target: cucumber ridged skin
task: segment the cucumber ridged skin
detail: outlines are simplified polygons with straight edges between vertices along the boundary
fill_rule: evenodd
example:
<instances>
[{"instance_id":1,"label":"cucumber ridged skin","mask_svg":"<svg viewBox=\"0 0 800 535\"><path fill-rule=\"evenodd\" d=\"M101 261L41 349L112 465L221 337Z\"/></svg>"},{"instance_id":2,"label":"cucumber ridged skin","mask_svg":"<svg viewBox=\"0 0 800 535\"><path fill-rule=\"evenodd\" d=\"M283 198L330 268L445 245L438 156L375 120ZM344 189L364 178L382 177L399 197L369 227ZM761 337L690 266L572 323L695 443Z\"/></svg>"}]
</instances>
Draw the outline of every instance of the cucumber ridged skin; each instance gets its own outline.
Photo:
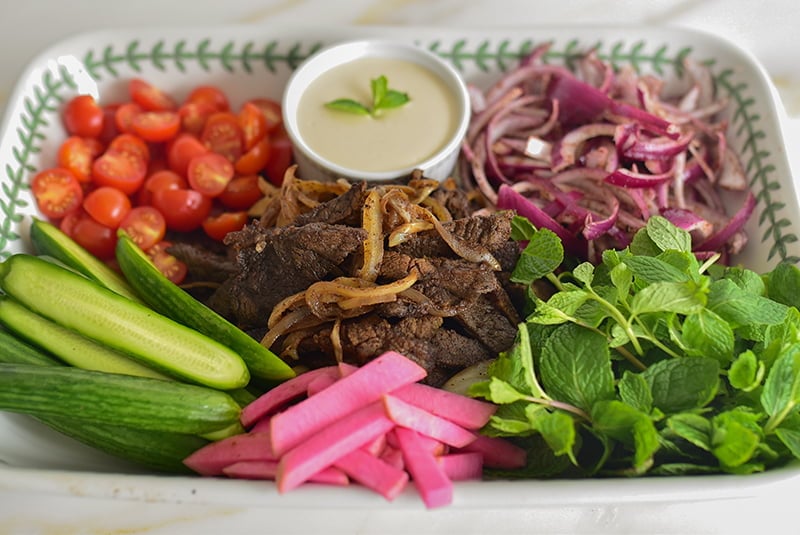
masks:
<instances>
[{"instance_id":1,"label":"cucumber ridged skin","mask_svg":"<svg viewBox=\"0 0 800 535\"><path fill-rule=\"evenodd\" d=\"M227 346L240 355L247 365L252 375L265 379L281 381L294 377L295 373L290 366L253 338L163 276L134 242L127 235L121 234L118 239L116 249L116 259L128 282L147 303L160 313L201 332Z\"/></svg>"},{"instance_id":2,"label":"cucumber ridged skin","mask_svg":"<svg viewBox=\"0 0 800 535\"><path fill-rule=\"evenodd\" d=\"M33 311L59 324L168 374L191 382L225 390L243 387L249 382L249 372L243 360L233 351L213 339L126 298L80 275L31 255L16 253L0 264L0 286L8 294Z\"/></svg>"},{"instance_id":3,"label":"cucumber ridged skin","mask_svg":"<svg viewBox=\"0 0 800 535\"><path fill-rule=\"evenodd\" d=\"M22 341L13 334L5 330L0 329L0 363L21 364L26 364L46 366L58 366L63 364L39 348Z\"/></svg>"},{"instance_id":4,"label":"cucumber ridged skin","mask_svg":"<svg viewBox=\"0 0 800 535\"><path fill-rule=\"evenodd\" d=\"M0 296L0 323L26 341L45 350L59 358L67 364L84 369L168 380L167 376L126 356L119 352L101 345L75 332L65 328L35 313L7 296Z\"/></svg>"},{"instance_id":5,"label":"cucumber ridged skin","mask_svg":"<svg viewBox=\"0 0 800 535\"><path fill-rule=\"evenodd\" d=\"M35 418L45 425L66 436L116 457L133 463L144 468L160 472L178 474L194 473L183 464L183 459L198 449L208 444L208 440L194 435L162 431L155 431L105 424L96 424L69 417L41 416ZM63 364L36 347L28 344L7 331L0 330L0 362L12 364L35 365L46 367L64 366Z\"/></svg>"},{"instance_id":6,"label":"cucumber ridged skin","mask_svg":"<svg viewBox=\"0 0 800 535\"><path fill-rule=\"evenodd\" d=\"M38 416L37 420L58 432L96 449L147 469L169 474L194 474L182 463L184 459L210 442L205 439L194 435L162 431L137 429L115 425L91 423L72 418L45 416Z\"/></svg>"},{"instance_id":7,"label":"cucumber ridged skin","mask_svg":"<svg viewBox=\"0 0 800 535\"><path fill-rule=\"evenodd\" d=\"M123 278L81 246L53 224L34 217L30 230L30 240L38 254L50 256L115 292L141 304L145 304L135 291Z\"/></svg>"},{"instance_id":8,"label":"cucumber ridged skin","mask_svg":"<svg viewBox=\"0 0 800 535\"><path fill-rule=\"evenodd\" d=\"M65 417L99 425L112 425L140 429L190 434L213 433L237 423L241 412L239 405L226 393L205 387L155 379L107 373L62 366L47 366L16 364L0 364L0 410L27 414L37 417L51 418Z\"/></svg>"}]
</instances>

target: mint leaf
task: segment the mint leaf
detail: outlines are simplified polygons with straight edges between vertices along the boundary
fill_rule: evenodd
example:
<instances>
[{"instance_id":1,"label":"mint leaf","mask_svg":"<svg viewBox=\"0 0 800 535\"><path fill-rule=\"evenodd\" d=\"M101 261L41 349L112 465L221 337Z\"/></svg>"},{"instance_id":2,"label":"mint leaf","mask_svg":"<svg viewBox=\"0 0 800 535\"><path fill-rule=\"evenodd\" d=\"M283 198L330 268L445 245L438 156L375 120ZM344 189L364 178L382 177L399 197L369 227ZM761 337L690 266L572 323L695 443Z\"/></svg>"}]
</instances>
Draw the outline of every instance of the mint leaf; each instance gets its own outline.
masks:
<instances>
[{"instance_id":1,"label":"mint leaf","mask_svg":"<svg viewBox=\"0 0 800 535\"><path fill-rule=\"evenodd\" d=\"M661 251L674 250L687 252L691 252L691 238L688 232L675 226L662 216L652 216L648 220L645 228L649 237L653 242Z\"/></svg>"},{"instance_id":2,"label":"mint leaf","mask_svg":"<svg viewBox=\"0 0 800 535\"><path fill-rule=\"evenodd\" d=\"M350 99L339 99L326 103L325 106L330 109L361 115L370 115L370 110L366 107L357 101Z\"/></svg>"},{"instance_id":3,"label":"mint leaf","mask_svg":"<svg viewBox=\"0 0 800 535\"><path fill-rule=\"evenodd\" d=\"M715 359L703 357L687 357L678 359L662 360L655 363L642 373L649 385L652 393L654 406L667 414L672 414L703 407L709 403L717 393L719 385L719 363Z\"/></svg>"},{"instance_id":4,"label":"mint leaf","mask_svg":"<svg viewBox=\"0 0 800 535\"><path fill-rule=\"evenodd\" d=\"M371 108L361 103L349 98L341 98L326 103L325 106L330 109L360 115L368 115L376 118L383 110L400 107L410 101L408 94L389 88L387 78L382 75L370 81L370 85L372 97Z\"/></svg>"},{"instance_id":5,"label":"mint leaf","mask_svg":"<svg viewBox=\"0 0 800 535\"><path fill-rule=\"evenodd\" d=\"M644 313L663 312L673 312L683 314L689 314L696 313L704 307L704 295L693 283L657 282L647 286L635 294L631 302L631 313L636 316Z\"/></svg>"},{"instance_id":6,"label":"mint leaf","mask_svg":"<svg viewBox=\"0 0 800 535\"><path fill-rule=\"evenodd\" d=\"M622 401L640 411L647 414L651 413L653 402L653 398L648 384L644 377L640 374L631 372L626 370L617 385L620 397Z\"/></svg>"},{"instance_id":7,"label":"mint leaf","mask_svg":"<svg viewBox=\"0 0 800 535\"><path fill-rule=\"evenodd\" d=\"M396 108L402 106L410 101L408 94L394 90L388 90L384 96L376 107L376 110L380 110Z\"/></svg>"},{"instance_id":8,"label":"mint leaf","mask_svg":"<svg viewBox=\"0 0 800 535\"><path fill-rule=\"evenodd\" d=\"M372 104L373 109L376 110L380 107L380 103L385 97L388 87L388 79L382 75L377 78L371 80Z\"/></svg>"},{"instance_id":9,"label":"mint leaf","mask_svg":"<svg viewBox=\"0 0 800 535\"><path fill-rule=\"evenodd\" d=\"M784 420L779 427L775 430L775 434L779 439L788 449L795 458L800 458L800 415L794 413Z\"/></svg>"},{"instance_id":10,"label":"mint leaf","mask_svg":"<svg viewBox=\"0 0 800 535\"><path fill-rule=\"evenodd\" d=\"M614 398L614 381L608 345L604 336L593 331L569 323L557 327L542 347L540 366L542 381L548 393L554 399L574 405L588 412L596 402Z\"/></svg>"},{"instance_id":11,"label":"mint leaf","mask_svg":"<svg viewBox=\"0 0 800 535\"><path fill-rule=\"evenodd\" d=\"M759 386L763 378L765 371L764 363L759 361L755 354L752 350L746 350L738 355L732 362L728 372L728 381L734 388L746 392L750 392Z\"/></svg>"},{"instance_id":12,"label":"mint leaf","mask_svg":"<svg viewBox=\"0 0 800 535\"><path fill-rule=\"evenodd\" d=\"M527 245L521 254L511 276L513 282L528 284L554 271L564 261L564 251L562 243L556 234L547 229L539 229L530 237Z\"/></svg>"},{"instance_id":13,"label":"mint leaf","mask_svg":"<svg viewBox=\"0 0 800 535\"><path fill-rule=\"evenodd\" d=\"M689 276L683 271L658 257L640 256L630 256L624 260L624 264L633 272L634 276L648 284L658 282L683 282L689 280Z\"/></svg>"},{"instance_id":14,"label":"mint leaf","mask_svg":"<svg viewBox=\"0 0 800 535\"><path fill-rule=\"evenodd\" d=\"M710 286L709 290L707 307L728 322L734 329L742 326L756 324L768 325L781 323L786 318L787 310L786 306L770 299L747 292L730 280L722 279L713 282Z\"/></svg>"},{"instance_id":15,"label":"mint leaf","mask_svg":"<svg viewBox=\"0 0 800 535\"><path fill-rule=\"evenodd\" d=\"M610 270L609 274L612 284L617 288L619 300L623 302L627 302L628 297L633 280L633 273L629 266L625 263L619 263Z\"/></svg>"},{"instance_id":16,"label":"mint leaf","mask_svg":"<svg viewBox=\"0 0 800 535\"><path fill-rule=\"evenodd\" d=\"M524 436L529 435L534 432L527 413L528 407L540 408L544 410L542 406L519 402L514 404L500 405L497 410L492 416L484 431L490 436Z\"/></svg>"},{"instance_id":17,"label":"mint leaf","mask_svg":"<svg viewBox=\"0 0 800 535\"><path fill-rule=\"evenodd\" d=\"M722 277L735 283L741 289L748 293L762 296L766 296L766 286L761 276L754 271L740 267L734 266L729 266L724 269Z\"/></svg>"},{"instance_id":18,"label":"mint leaf","mask_svg":"<svg viewBox=\"0 0 800 535\"><path fill-rule=\"evenodd\" d=\"M545 410L533 412L530 416L532 427L541 434L544 439L555 455L559 456L563 455L567 455L574 464L578 464L574 454L577 436L575 421L570 415L562 411L549 411Z\"/></svg>"},{"instance_id":19,"label":"mint leaf","mask_svg":"<svg viewBox=\"0 0 800 535\"><path fill-rule=\"evenodd\" d=\"M764 277L766 285L766 293L769 298L785 305L800 308L800 270L796 265L785 263L780 263L773 270Z\"/></svg>"},{"instance_id":20,"label":"mint leaf","mask_svg":"<svg viewBox=\"0 0 800 535\"><path fill-rule=\"evenodd\" d=\"M707 356L723 362L728 362L733 358L734 342L734 333L729 324L719 316L710 310L704 308L687 316L682 324L682 341L687 351L690 356Z\"/></svg>"},{"instance_id":21,"label":"mint leaf","mask_svg":"<svg viewBox=\"0 0 800 535\"><path fill-rule=\"evenodd\" d=\"M525 217L514 215L511 221L511 238L515 241L528 241L537 231L536 227Z\"/></svg>"},{"instance_id":22,"label":"mint leaf","mask_svg":"<svg viewBox=\"0 0 800 535\"><path fill-rule=\"evenodd\" d=\"M594 270L594 266L589 262L583 262L574 268L572 273L574 278L586 286L591 287L593 280Z\"/></svg>"},{"instance_id":23,"label":"mint leaf","mask_svg":"<svg viewBox=\"0 0 800 535\"><path fill-rule=\"evenodd\" d=\"M638 469L644 468L655 453L659 448L659 437L654 425L649 416L618 400L606 400L597 402L590 412L594 429L607 435L634 449L634 467Z\"/></svg>"},{"instance_id":24,"label":"mint leaf","mask_svg":"<svg viewBox=\"0 0 800 535\"><path fill-rule=\"evenodd\" d=\"M636 232L629 246L630 252L638 256L647 256L654 257L659 255L663 251L649 235L646 228L642 228Z\"/></svg>"},{"instance_id":25,"label":"mint leaf","mask_svg":"<svg viewBox=\"0 0 800 535\"><path fill-rule=\"evenodd\" d=\"M469 395L484 397L492 402L491 380L496 379L505 382L516 391L537 398L549 398L538 382L535 371L533 357L533 350L527 326L521 325L518 329L517 339L511 349L505 352L501 352L488 368L489 380L471 385L468 391ZM498 391L498 395L504 394Z\"/></svg>"},{"instance_id":26,"label":"mint leaf","mask_svg":"<svg viewBox=\"0 0 800 535\"><path fill-rule=\"evenodd\" d=\"M760 429L757 423L758 415L736 410L721 413L712 419L712 452L722 465L729 467L739 467L751 460L761 442Z\"/></svg>"},{"instance_id":27,"label":"mint leaf","mask_svg":"<svg viewBox=\"0 0 800 535\"><path fill-rule=\"evenodd\" d=\"M480 387L481 395L486 398L499 405L504 405L525 399L525 395L506 382L496 377L490 377L488 383L477 383L482 386L476 388L476 393Z\"/></svg>"},{"instance_id":28,"label":"mint leaf","mask_svg":"<svg viewBox=\"0 0 800 535\"><path fill-rule=\"evenodd\" d=\"M766 427L770 430L778 426L781 422L800 401L800 343L795 343L788 348L774 363L766 378L760 399L764 409L771 418Z\"/></svg>"},{"instance_id":29,"label":"mint leaf","mask_svg":"<svg viewBox=\"0 0 800 535\"><path fill-rule=\"evenodd\" d=\"M704 451L711 451L711 443L712 425L710 421L704 417L700 415L692 413L679 413L669 417L666 421L667 427L678 436Z\"/></svg>"}]
</instances>

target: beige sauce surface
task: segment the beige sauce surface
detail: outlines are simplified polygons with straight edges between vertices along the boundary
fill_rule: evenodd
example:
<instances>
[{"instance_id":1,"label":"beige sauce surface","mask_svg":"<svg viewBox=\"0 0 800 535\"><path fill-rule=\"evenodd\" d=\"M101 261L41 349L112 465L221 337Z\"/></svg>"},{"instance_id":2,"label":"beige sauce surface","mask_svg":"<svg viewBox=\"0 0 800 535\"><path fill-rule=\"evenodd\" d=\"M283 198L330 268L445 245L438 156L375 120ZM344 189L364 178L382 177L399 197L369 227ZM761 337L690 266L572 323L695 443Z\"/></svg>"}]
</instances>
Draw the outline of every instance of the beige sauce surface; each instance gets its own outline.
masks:
<instances>
[{"instance_id":1,"label":"beige sauce surface","mask_svg":"<svg viewBox=\"0 0 800 535\"><path fill-rule=\"evenodd\" d=\"M300 99L298 114L298 129L310 148L325 159L342 166L368 172L378 172L410 167L422 162L444 147L457 127L458 109L455 97L443 81L428 69L412 62L395 59L364 58L353 61L326 72L310 85ZM326 108L324 103L341 98L350 98L371 107L370 80L382 75L387 76L389 88L407 93L411 101L398 108L385 110L377 117L358 115Z\"/></svg>"}]
</instances>

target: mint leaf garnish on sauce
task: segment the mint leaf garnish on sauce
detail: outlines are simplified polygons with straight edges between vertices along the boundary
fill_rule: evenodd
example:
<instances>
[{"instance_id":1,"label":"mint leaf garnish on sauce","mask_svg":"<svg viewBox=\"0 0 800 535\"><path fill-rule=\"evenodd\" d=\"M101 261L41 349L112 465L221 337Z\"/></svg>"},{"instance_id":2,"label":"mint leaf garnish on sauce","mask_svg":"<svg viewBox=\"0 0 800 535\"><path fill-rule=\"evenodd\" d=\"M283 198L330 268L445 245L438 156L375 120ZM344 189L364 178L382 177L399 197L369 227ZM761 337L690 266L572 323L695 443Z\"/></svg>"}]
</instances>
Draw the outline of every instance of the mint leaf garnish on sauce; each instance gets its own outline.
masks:
<instances>
[{"instance_id":1,"label":"mint leaf garnish on sauce","mask_svg":"<svg viewBox=\"0 0 800 535\"><path fill-rule=\"evenodd\" d=\"M410 101L408 94L388 87L388 81L386 77L382 75L377 78L371 80L372 102L370 107L350 98L340 98L326 103L325 106L330 109L360 115L368 115L373 117L377 117L385 110L399 107Z\"/></svg>"}]
</instances>

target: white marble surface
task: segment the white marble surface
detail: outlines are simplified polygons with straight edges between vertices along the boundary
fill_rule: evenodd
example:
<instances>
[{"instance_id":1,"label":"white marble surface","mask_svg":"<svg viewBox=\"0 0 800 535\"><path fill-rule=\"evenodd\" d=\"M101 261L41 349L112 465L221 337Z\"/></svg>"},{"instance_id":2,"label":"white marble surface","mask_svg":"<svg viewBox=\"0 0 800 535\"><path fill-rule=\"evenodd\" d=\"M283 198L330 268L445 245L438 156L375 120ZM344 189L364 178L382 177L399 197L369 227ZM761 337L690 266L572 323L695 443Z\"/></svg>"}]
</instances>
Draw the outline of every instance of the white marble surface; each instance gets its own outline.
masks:
<instances>
[{"instance_id":1,"label":"white marble surface","mask_svg":"<svg viewBox=\"0 0 800 535\"><path fill-rule=\"evenodd\" d=\"M710 31L749 49L760 60L778 89L787 112L784 124L789 156L796 170L800 150L791 150L800 140L800 63L796 58L795 36L800 20L800 4L793 0L758 2L735 0L621 0L617 1L521 0L174 0L139 0L132 2L101 0L0 0L0 111L6 103L18 77L30 59L56 41L76 33L101 28L141 26L208 25L238 23L262 26L266 32L272 24L368 24L496 27L574 24L643 23L677 25ZM88 498L76 494L64 495L0 492L0 533L25 534L118 533L139 534L271 532L275 533L408 533L405 522L413 522L413 532L486 533L692 533L799 532L793 524L796 492L772 492L768 489L757 499L730 499L677 503L637 503L608 507L535 508L521 513L500 510L460 513L398 510L388 514L375 515L359 526L348 522L348 511L321 508L313 517L276 516L270 511L254 507L236 507Z\"/></svg>"}]
</instances>

